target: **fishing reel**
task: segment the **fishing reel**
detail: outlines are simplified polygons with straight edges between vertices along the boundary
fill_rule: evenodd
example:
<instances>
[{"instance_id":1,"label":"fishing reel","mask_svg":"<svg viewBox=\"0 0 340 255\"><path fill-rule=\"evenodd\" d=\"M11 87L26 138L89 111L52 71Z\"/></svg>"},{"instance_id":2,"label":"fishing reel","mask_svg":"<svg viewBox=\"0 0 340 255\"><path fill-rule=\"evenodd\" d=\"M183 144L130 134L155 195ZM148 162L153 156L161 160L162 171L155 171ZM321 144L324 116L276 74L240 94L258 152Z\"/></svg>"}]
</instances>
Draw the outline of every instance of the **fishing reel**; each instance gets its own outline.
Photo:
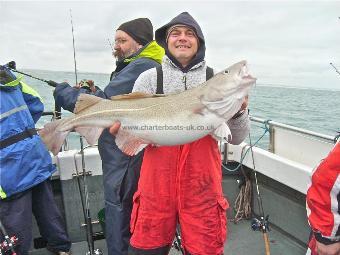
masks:
<instances>
[{"instance_id":1,"label":"fishing reel","mask_svg":"<svg viewBox=\"0 0 340 255\"><path fill-rule=\"evenodd\" d=\"M177 226L175 234L175 239L172 244L172 247L178 251L182 253L180 254L185 254L184 249L182 245L182 241L180 233L180 229L179 226Z\"/></svg>"},{"instance_id":2,"label":"fishing reel","mask_svg":"<svg viewBox=\"0 0 340 255\"><path fill-rule=\"evenodd\" d=\"M103 255L103 252L99 249L94 249L92 254L95 255ZM89 251L85 253L87 254L85 255L91 255L91 252Z\"/></svg>"},{"instance_id":3,"label":"fishing reel","mask_svg":"<svg viewBox=\"0 0 340 255\"><path fill-rule=\"evenodd\" d=\"M334 138L334 143L337 143L340 138L340 131L337 131L337 134Z\"/></svg>"},{"instance_id":4,"label":"fishing reel","mask_svg":"<svg viewBox=\"0 0 340 255\"><path fill-rule=\"evenodd\" d=\"M172 244L172 248L173 246L177 251L181 251L182 249L181 238L180 236L176 234L176 237Z\"/></svg>"},{"instance_id":5,"label":"fishing reel","mask_svg":"<svg viewBox=\"0 0 340 255\"><path fill-rule=\"evenodd\" d=\"M13 236L5 240L1 243L0 244L0 255L12 255L17 254L14 252L13 254L14 249L18 244L18 238L15 236Z\"/></svg>"},{"instance_id":6,"label":"fishing reel","mask_svg":"<svg viewBox=\"0 0 340 255\"><path fill-rule=\"evenodd\" d=\"M15 61L11 61L7 63L6 66L7 66L11 69L17 70L16 69L16 62Z\"/></svg>"},{"instance_id":7,"label":"fishing reel","mask_svg":"<svg viewBox=\"0 0 340 255\"><path fill-rule=\"evenodd\" d=\"M258 218L253 218L251 222L251 227L253 231L260 231L265 232L270 231L269 227L269 223L268 218L269 220L269 215L268 215L264 218L262 215L259 220Z\"/></svg>"},{"instance_id":8,"label":"fishing reel","mask_svg":"<svg viewBox=\"0 0 340 255\"><path fill-rule=\"evenodd\" d=\"M96 86L95 88L94 81L92 80L88 80L84 79L80 81L78 85L79 88L87 89L90 92L95 92L96 90Z\"/></svg>"}]
</instances>

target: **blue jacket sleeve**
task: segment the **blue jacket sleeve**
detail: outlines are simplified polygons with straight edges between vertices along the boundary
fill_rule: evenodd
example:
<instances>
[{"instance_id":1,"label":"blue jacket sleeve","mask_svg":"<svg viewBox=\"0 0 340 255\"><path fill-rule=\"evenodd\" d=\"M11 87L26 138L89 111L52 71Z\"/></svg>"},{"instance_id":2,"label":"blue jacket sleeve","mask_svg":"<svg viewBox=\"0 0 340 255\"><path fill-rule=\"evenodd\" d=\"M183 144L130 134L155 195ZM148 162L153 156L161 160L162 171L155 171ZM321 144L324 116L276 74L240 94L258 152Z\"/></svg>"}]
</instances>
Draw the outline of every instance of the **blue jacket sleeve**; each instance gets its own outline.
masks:
<instances>
[{"instance_id":1,"label":"blue jacket sleeve","mask_svg":"<svg viewBox=\"0 0 340 255\"><path fill-rule=\"evenodd\" d=\"M34 122L34 123L38 123L37 122L40 118L41 117L44 110L44 106L40 99L40 98L32 96L33 95L23 93L23 97L27 105Z\"/></svg>"},{"instance_id":2,"label":"blue jacket sleeve","mask_svg":"<svg viewBox=\"0 0 340 255\"><path fill-rule=\"evenodd\" d=\"M56 104L62 107L62 108L71 112L74 110L78 97L81 93L85 93L94 95L99 97L106 98L106 97L103 91L101 91L97 86L96 88L97 90L95 94L91 93L88 89L82 88L79 89L71 87L68 83L64 82L57 85L53 94L55 99Z\"/></svg>"},{"instance_id":3,"label":"blue jacket sleeve","mask_svg":"<svg viewBox=\"0 0 340 255\"><path fill-rule=\"evenodd\" d=\"M145 58L141 58L134 61L129 64L119 72L113 75L111 80L109 84L105 87L104 92L98 88L94 94L87 89L79 89L71 87L68 83L62 83L58 84L54 92L54 96L56 103L64 109L73 112L79 94L84 93L91 94L103 98L109 98L118 95L131 93L134 84L138 76L143 72L158 65L155 61Z\"/></svg>"},{"instance_id":4,"label":"blue jacket sleeve","mask_svg":"<svg viewBox=\"0 0 340 255\"><path fill-rule=\"evenodd\" d=\"M44 110L44 106L42 102L42 100L39 94L35 90L25 83L24 82L20 82L20 87L22 94L24 100L26 104L34 122L35 124L40 118Z\"/></svg>"}]
</instances>

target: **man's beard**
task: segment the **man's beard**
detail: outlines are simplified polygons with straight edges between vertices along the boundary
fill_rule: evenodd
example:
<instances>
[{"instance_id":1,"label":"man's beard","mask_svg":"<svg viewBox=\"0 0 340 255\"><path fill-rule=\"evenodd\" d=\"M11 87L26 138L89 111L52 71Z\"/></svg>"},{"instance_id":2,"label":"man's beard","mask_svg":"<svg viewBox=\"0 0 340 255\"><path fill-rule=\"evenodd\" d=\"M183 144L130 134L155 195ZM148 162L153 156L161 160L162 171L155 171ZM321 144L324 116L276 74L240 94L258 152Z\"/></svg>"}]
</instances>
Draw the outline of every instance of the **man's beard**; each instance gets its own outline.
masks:
<instances>
[{"instance_id":1,"label":"man's beard","mask_svg":"<svg viewBox=\"0 0 340 255\"><path fill-rule=\"evenodd\" d=\"M113 56L117 59L115 60L120 61L124 59L125 57L125 55L120 51L116 50L113 52Z\"/></svg>"},{"instance_id":2,"label":"man's beard","mask_svg":"<svg viewBox=\"0 0 340 255\"><path fill-rule=\"evenodd\" d=\"M138 45L134 46L125 52L125 53L120 50L116 50L113 52L113 56L118 60L116 61L120 61L124 60L124 59L129 57L135 53L139 50L138 46L136 46Z\"/></svg>"}]
</instances>

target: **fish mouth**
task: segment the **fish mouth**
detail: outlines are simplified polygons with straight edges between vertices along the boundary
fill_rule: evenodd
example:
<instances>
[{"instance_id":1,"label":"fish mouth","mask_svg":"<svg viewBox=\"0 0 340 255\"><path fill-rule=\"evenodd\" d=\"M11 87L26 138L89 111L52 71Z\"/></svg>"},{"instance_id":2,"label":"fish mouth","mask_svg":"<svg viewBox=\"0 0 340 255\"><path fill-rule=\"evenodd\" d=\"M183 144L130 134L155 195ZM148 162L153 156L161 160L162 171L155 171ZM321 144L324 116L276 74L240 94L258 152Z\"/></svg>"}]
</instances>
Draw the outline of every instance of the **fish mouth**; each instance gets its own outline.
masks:
<instances>
[{"instance_id":1,"label":"fish mouth","mask_svg":"<svg viewBox=\"0 0 340 255\"><path fill-rule=\"evenodd\" d=\"M256 78L249 74L248 74L244 76L242 76L242 80L243 79L256 80Z\"/></svg>"},{"instance_id":2,"label":"fish mouth","mask_svg":"<svg viewBox=\"0 0 340 255\"><path fill-rule=\"evenodd\" d=\"M242 76L242 82L241 82L243 86L251 86L255 84L257 79L249 74Z\"/></svg>"},{"instance_id":3,"label":"fish mouth","mask_svg":"<svg viewBox=\"0 0 340 255\"><path fill-rule=\"evenodd\" d=\"M249 69L246 62L245 62L241 68L239 72L240 77L245 80L252 81L256 81L256 78L252 76L249 72Z\"/></svg>"}]
</instances>

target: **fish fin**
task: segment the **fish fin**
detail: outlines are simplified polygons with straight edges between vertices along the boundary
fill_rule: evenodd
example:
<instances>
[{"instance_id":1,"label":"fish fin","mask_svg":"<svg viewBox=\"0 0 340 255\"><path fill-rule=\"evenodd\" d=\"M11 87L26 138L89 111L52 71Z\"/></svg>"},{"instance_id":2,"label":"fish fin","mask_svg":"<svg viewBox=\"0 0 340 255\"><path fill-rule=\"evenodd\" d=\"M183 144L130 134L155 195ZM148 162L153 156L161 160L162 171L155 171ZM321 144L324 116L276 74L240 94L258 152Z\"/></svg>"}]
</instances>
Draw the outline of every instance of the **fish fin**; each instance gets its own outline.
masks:
<instances>
[{"instance_id":1,"label":"fish fin","mask_svg":"<svg viewBox=\"0 0 340 255\"><path fill-rule=\"evenodd\" d=\"M75 130L77 132L83 136L84 136L89 145L93 145L97 142L101 134L104 129L105 128L99 127L92 127L94 126L88 127L83 126L81 127L76 127Z\"/></svg>"},{"instance_id":2,"label":"fish fin","mask_svg":"<svg viewBox=\"0 0 340 255\"><path fill-rule=\"evenodd\" d=\"M224 122L211 133L212 137L219 142L227 142L231 141L232 137L232 135L229 126Z\"/></svg>"},{"instance_id":3,"label":"fish fin","mask_svg":"<svg viewBox=\"0 0 340 255\"><path fill-rule=\"evenodd\" d=\"M114 96L113 96L109 99L113 100L130 99L146 98L159 97L164 97L167 95L161 94L150 94L139 92L132 92L134 93L120 95Z\"/></svg>"},{"instance_id":4,"label":"fish fin","mask_svg":"<svg viewBox=\"0 0 340 255\"><path fill-rule=\"evenodd\" d=\"M212 101L204 100L204 98L201 98L201 102L208 110L225 119L225 120L229 120L240 108L242 104L244 99L241 97L235 97L231 96L229 97L221 98L220 100Z\"/></svg>"},{"instance_id":5,"label":"fish fin","mask_svg":"<svg viewBox=\"0 0 340 255\"><path fill-rule=\"evenodd\" d=\"M129 156L132 156L137 154L145 148L149 143L149 142L135 136L128 132L121 129L119 129L118 133L117 133L115 142L119 149Z\"/></svg>"},{"instance_id":6,"label":"fish fin","mask_svg":"<svg viewBox=\"0 0 340 255\"><path fill-rule=\"evenodd\" d=\"M89 107L96 104L100 101L105 100L99 97L82 93L83 94L80 94L77 100L74 111L75 114L80 112Z\"/></svg>"},{"instance_id":7,"label":"fish fin","mask_svg":"<svg viewBox=\"0 0 340 255\"><path fill-rule=\"evenodd\" d=\"M39 130L39 134L42 140L48 149L55 155L57 155L61 148L70 130L64 131L60 131L56 130L68 119L60 119L62 120L58 120L45 124L43 129Z\"/></svg>"}]
</instances>

